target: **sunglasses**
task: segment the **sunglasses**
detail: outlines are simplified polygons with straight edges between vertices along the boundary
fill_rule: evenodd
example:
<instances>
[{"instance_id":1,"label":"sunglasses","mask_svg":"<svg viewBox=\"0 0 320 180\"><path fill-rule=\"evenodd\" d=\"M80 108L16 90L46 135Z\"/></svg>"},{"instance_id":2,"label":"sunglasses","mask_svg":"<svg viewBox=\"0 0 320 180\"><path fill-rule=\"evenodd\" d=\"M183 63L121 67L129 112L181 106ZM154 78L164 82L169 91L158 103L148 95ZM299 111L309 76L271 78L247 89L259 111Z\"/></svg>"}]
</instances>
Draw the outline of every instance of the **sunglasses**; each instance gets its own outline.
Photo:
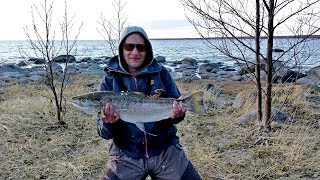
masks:
<instances>
[{"instance_id":1,"label":"sunglasses","mask_svg":"<svg viewBox=\"0 0 320 180\"><path fill-rule=\"evenodd\" d=\"M138 48L136 49L140 52L145 52L146 50L146 45L142 44L135 44L125 43L124 42L123 47L126 51L133 51L135 47L136 48Z\"/></svg>"}]
</instances>

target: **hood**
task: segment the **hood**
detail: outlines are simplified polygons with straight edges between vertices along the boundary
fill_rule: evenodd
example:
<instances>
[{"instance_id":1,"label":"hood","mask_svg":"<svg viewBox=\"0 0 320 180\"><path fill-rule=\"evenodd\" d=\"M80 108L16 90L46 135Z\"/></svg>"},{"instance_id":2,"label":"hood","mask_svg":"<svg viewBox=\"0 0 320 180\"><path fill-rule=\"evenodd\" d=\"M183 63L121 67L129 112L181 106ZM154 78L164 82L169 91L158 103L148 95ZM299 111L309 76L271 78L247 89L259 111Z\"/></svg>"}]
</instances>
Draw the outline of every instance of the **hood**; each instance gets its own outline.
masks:
<instances>
[{"instance_id":1,"label":"hood","mask_svg":"<svg viewBox=\"0 0 320 180\"><path fill-rule=\"evenodd\" d=\"M118 52L120 64L121 68L125 70L125 63L123 55L123 49L122 47L125 40L130 34L135 33L139 33L144 38L146 46L147 46L146 55L146 56L142 69L152 63L153 59L153 52L151 43L146 33L143 28L136 26L130 26L128 27L127 27L122 31L118 48Z\"/></svg>"}]
</instances>

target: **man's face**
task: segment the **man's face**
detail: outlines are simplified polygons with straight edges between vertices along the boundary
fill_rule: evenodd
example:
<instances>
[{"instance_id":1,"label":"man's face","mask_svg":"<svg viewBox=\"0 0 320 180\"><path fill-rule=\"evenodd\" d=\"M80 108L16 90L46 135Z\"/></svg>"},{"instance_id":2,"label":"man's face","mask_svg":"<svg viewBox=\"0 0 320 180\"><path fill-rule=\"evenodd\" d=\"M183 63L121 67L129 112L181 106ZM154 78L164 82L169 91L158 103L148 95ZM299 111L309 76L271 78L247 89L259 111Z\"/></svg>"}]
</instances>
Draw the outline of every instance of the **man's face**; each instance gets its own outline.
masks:
<instances>
[{"instance_id":1,"label":"man's face","mask_svg":"<svg viewBox=\"0 0 320 180\"><path fill-rule=\"evenodd\" d=\"M134 33L132 34L130 34L126 39L123 46L123 54L126 64L127 62L129 72L132 73L139 71L145 59L146 55L146 47L144 39L140 34Z\"/></svg>"}]
</instances>

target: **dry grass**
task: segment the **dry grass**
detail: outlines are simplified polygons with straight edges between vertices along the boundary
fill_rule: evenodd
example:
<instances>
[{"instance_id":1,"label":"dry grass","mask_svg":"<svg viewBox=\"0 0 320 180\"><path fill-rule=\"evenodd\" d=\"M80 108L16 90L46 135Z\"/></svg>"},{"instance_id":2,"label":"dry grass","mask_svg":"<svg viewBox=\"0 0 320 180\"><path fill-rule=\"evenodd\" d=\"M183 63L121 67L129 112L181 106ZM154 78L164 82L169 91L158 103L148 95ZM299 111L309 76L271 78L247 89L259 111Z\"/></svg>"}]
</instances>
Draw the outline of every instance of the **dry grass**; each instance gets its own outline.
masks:
<instances>
[{"instance_id":1,"label":"dry grass","mask_svg":"<svg viewBox=\"0 0 320 180\"><path fill-rule=\"evenodd\" d=\"M218 96L206 91L205 95L206 105L208 109L208 116L197 116L193 114L188 114L185 120L178 125L181 141L187 154L199 171L203 179L320 179L320 132L317 124L320 119L319 105L299 98L301 93L313 91L305 87L284 85L276 86L273 100L275 106L290 114L296 121L291 125L273 125L273 132L266 134L258 131L256 125L249 125L241 126L233 123L234 119L244 113L247 109L236 110L231 108L231 103L236 94L244 89L255 88L247 83L222 83L212 83L223 90L226 94ZM95 119L76 110L70 105L69 97L81 93L95 90L99 81L97 77L74 77L66 92L68 106L65 117L68 127L60 127L56 125L55 110L50 91L47 87L37 84L26 86L21 86L12 82L9 89L0 95L0 133L2 137L0 141L0 179L99 179L108 157L107 152L108 142L98 137L95 128ZM200 81L189 84L178 82L182 92L193 91L201 88L201 84L209 81Z\"/></svg>"}]
</instances>

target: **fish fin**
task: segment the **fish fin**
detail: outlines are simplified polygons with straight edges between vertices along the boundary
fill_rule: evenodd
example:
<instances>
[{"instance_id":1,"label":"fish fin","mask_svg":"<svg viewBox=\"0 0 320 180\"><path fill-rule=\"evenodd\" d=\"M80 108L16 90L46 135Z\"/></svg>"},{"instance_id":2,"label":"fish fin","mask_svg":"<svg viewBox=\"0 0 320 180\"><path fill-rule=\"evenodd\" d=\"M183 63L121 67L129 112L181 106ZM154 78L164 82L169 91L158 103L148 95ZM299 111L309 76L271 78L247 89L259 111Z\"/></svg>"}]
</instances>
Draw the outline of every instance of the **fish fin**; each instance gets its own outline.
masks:
<instances>
[{"instance_id":1,"label":"fish fin","mask_svg":"<svg viewBox=\"0 0 320 180\"><path fill-rule=\"evenodd\" d=\"M203 91L199 91L194 93L193 93L187 96L186 97L183 101L184 102L186 101L191 104L190 105L191 108L189 109L188 110L194 113L199 114L206 114L206 111L203 100Z\"/></svg>"},{"instance_id":2,"label":"fish fin","mask_svg":"<svg viewBox=\"0 0 320 180\"><path fill-rule=\"evenodd\" d=\"M133 94L142 96L146 96L145 93L137 91L131 93Z\"/></svg>"}]
</instances>

